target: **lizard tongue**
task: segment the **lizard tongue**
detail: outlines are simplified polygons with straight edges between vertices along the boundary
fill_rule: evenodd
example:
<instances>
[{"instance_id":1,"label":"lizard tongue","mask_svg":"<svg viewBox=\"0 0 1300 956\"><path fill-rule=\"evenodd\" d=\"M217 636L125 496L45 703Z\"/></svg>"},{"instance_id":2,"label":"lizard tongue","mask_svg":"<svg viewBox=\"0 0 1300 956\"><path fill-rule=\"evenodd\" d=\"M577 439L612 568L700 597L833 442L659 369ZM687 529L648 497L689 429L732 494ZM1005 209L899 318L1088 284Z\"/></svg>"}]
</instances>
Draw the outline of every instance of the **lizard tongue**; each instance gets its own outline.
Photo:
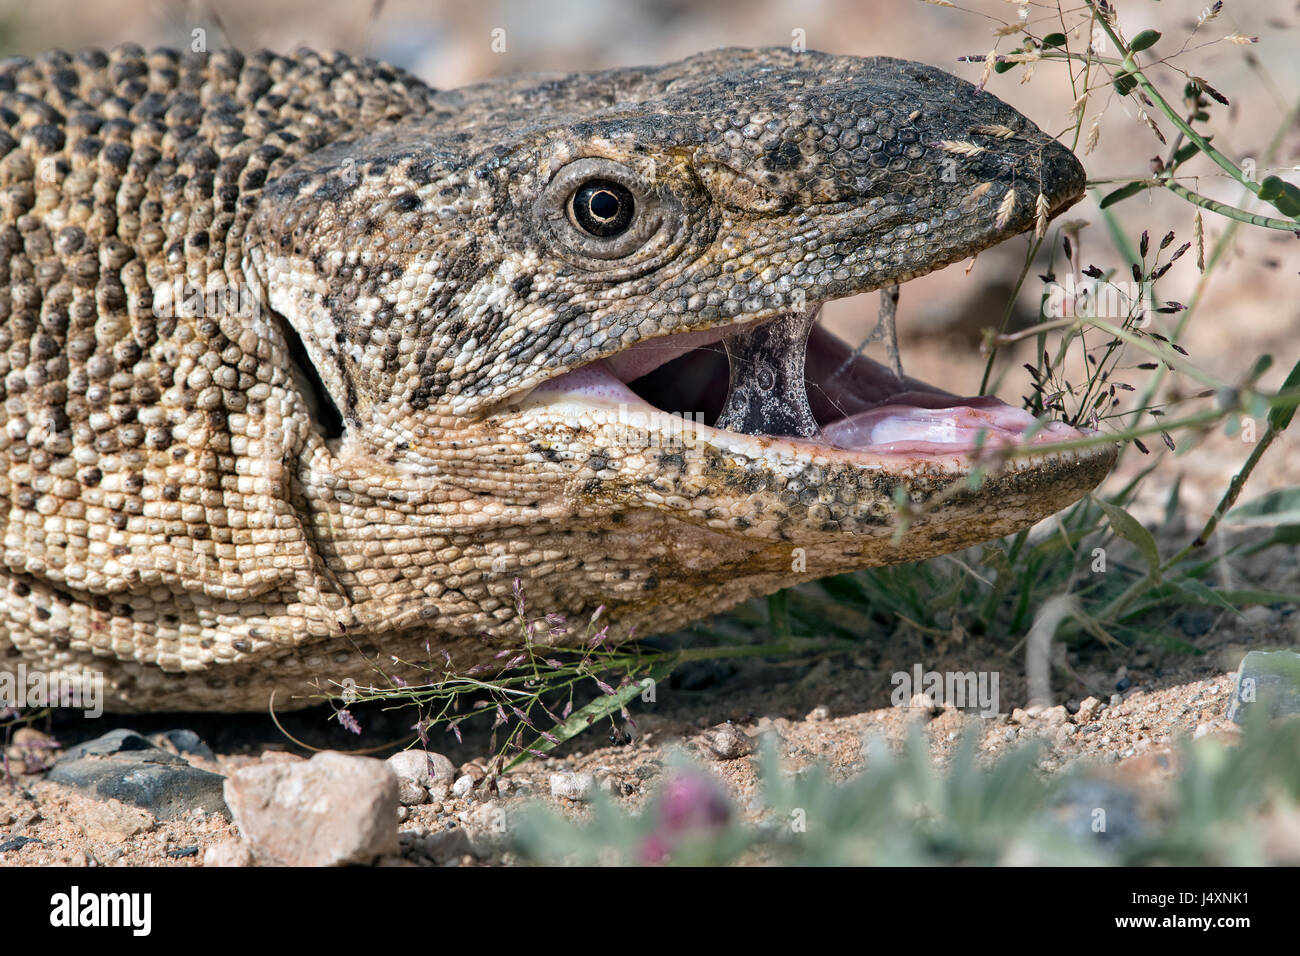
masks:
<instances>
[{"instance_id":1,"label":"lizard tongue","mask_svg":"<svg viewBox=\"0 0 1300 956\"><path fill-rule=\"evenodd\" d=\"M805 361L808 336L817 316L817 307L801 312L789 313L757 327L740 329L723 339L729 363L729 388L724 408L716 423L717 427L748 434L782 435L809 438L819 435L819 427L810 408L805 387Z\"/></svg>"}]
</instances>

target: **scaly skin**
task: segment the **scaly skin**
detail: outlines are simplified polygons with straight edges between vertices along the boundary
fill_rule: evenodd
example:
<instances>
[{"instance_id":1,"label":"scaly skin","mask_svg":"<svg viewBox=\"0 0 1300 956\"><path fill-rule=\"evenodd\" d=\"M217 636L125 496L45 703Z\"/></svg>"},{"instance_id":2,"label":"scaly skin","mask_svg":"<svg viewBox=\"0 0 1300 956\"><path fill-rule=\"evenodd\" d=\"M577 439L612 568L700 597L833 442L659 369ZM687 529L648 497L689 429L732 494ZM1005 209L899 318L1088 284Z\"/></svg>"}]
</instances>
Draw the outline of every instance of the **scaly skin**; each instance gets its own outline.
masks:
<instances>
[{"instance_id":1,"label":"scaly skin","mask_svg":"<svg viewBox=\"0 0 1300 956\"><path fill-rule=\"evenodd\" d=\"M521 579L532 607L581 619L603 603L617 634L668 629L798 581L882 563L921 559L1018 530L1079 498L1109 470L1113 450L1020 461L967 488L965 460L901 460L870 468L848 451L703 427L691 450L629 440L614 397L579 401L555 387L556 376L656 336L756 321L926 273L1032 227L1040 190L1055 213L1082 195L1083 173L1071 154L998 99L938 70L905 61L771 50L719 50L664 67L497 81L439 94L395 68L336 55L185 55L127 47L108 53L52 54L0 64L0 209L3 423L0 433L0 667L66 675L102 671L113 710L253 710L349 677L362 681L445 650L458 669L489 658L516 634L512 581ZM565 211L574 186L593 176L622 184L636 198L637 218L622 236L601 241L581 232ZM915 503L947 496L893 542L897 488ZM186 281L214 294L200 309L169 292ZM984 153L955 158L939 140L977 141ZM1009 139L978 131L997 124L1015 131ZM1015 207L998 222L1008 189Z\"/></svg>"}]
</instances>

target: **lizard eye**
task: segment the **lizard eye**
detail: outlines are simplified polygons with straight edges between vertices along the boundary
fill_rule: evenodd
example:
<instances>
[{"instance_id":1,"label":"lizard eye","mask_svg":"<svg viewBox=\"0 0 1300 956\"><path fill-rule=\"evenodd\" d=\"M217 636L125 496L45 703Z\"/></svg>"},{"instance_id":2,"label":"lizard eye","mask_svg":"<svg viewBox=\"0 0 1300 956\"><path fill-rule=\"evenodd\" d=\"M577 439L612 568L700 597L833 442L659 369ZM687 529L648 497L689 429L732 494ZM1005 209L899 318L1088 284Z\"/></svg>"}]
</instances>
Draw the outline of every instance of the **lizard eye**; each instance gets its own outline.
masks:
<instances>
[{"instance_id":1,"label":"lizard eye","mask_svg":"<svg viewBox=\"0 0 1300 956\"><path fill-rule=\"evenodd\" d=\"M630 190L618 183L603 179L592 179L582 184L570 197L569 212L571 219L576 226L590 235L602 238L614 237L626 231L630 224L635 211L635 200Z\"/></svg>"},{"instance_id":2,"label":"lizard eye","mask_svg":"<svg viewBox=\"0 0 1300 956\"><path fill-rule=\"evenodd\" d=\"M601 271L642 266L655 258L676 233L682 219L680 202L667 190L654 188L654 184L633 167L601 157L586 157L571 161L556 170L535 201L534 212L557 253L583 269Z\"/></svg>"}]
</instances>

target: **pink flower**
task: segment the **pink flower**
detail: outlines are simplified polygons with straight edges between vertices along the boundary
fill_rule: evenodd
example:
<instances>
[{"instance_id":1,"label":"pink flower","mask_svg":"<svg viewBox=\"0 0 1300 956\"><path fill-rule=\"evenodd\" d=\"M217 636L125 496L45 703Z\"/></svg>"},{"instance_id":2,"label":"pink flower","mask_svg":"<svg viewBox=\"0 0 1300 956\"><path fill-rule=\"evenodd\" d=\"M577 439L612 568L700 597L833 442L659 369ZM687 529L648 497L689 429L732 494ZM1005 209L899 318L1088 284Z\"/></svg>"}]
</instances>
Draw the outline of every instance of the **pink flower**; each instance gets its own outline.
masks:
<instances>
[{"instance_id":1,"label":"pink flower","mask_svg":"<svg viewBox=\"0 0 1300 956\"><path fill-rule=\"evenodd\" d=\"M731 819L732 811L726 791L718 780L709 774L693 769L682 769L674 772L664 785L657 802L657 820L655 829L643 842L639 850L639 857L642 863L651 864L664 862L669 856L673 847L686 834L698 835L724 829Z\"/></svg>"}]
</instances>

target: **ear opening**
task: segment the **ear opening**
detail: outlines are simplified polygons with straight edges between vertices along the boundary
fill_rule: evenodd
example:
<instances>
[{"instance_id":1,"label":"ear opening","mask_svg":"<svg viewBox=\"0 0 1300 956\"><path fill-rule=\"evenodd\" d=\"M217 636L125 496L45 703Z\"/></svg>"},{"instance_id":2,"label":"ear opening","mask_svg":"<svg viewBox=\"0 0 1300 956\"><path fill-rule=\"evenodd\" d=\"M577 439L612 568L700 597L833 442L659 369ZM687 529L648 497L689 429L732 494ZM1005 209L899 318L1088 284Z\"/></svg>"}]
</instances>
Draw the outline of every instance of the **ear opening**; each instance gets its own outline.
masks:
<instances>
[{"instance_id":1,"label":"ear opening","mask_svg":"<svg viewBox=\"0 0 1300 956\"><path fill-rule=\"evenodd\" d=\"M326 388L317 370L311 361L306 348L297 331L289 321L278 312L271 310L287 345L290 364L301 391L308 401L313 424L326 440L341 438L344 432L343 417Z\"/></svg>"}]
</instances>

